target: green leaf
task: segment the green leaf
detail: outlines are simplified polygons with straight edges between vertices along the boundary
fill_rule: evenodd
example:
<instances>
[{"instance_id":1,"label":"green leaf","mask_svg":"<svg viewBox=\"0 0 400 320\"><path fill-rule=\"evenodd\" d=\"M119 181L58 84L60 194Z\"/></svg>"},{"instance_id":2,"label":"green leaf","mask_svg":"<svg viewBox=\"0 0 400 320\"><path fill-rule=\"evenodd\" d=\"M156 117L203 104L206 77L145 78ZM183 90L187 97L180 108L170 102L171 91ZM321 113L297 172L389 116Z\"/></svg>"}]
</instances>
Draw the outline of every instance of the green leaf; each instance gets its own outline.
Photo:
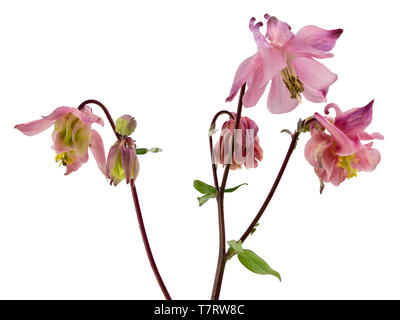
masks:
<instances>
[{"instance_id":1,"label":"green leaf","mask_svg":"<svg viewBox=\"0 0 400 320\"><path fill-rule=\"evenodd\" d=\"M250 234L252 235L256 232L257 228L259 225L259 224L258 222L252 230Z\"/></svg>"},{"instance_id":2,"label":"green leaf","mask_svg":"<svg viewBox=\"0 0 400 320\"><path fill-rule=\"evenodd\" d=\"M242 183L244 184L241 184L235 187L230 189L226 189L225 192L226 193L231 193L235 191L241 187L241 186L248 185L247 183Z\"/></svg>"},{"instance_id":3,"label":"green leaf","mask_svg":"<svg viewBox=\"0 0 400 320\"><path fill-rule=\"evenodd\" d=\"M199 180L195 180L193 185L195 189L201 193L206 195L209 194L216 194L216 189L210 185L207 184Z\"/></svg>"},{"instance_id":4,"label":"green leaf","mask_svg":"<svg viewBox=\"0 0 400 320\"><path fill-rule=\"evenodd\" d=\"M212 194L207 194L201 197L199 197L197 198L199 203L199 206L201 206L207 202L209 200L216 197L216 194L214 193Z\"/></svg>"},{"instance_id":5,"label":"green leaf","mask_svg":"<svg viewBox=\"0 0 400 320\"><path fill-rule=\"evenodd\" d=\"M263 275L272 275L276 277L281 281L281 277L279 273L271 268L263 259L256 255L253 251L244 248L243 252L238 254L238 258L239 260L242 264L244 266L249 270L255 273Z\"/></svg>"},{"instance_id":6,"label":"green leaf","mask_svg":"<svg viewBox=\"0 0 400 320\"><path fill-rule=\"evenodd\" d=\"M237 241L233 240L229 241L228 242L228 243L231 249L234 253L243 253L242 242L241 240Z\"/></svg>"},{"instance_id":7,"label":"green leaf","mask_svg":"<svg viewBox=\"0 0 400 320\"><path fill-rule=\"evenodd\" d=\"M146 149L148 148L137 148L136 150L136 154L139 155L143 155L149 153L149 152L154 153L162 152L163 150L161 148L155 147L157 148Z\"/></svg>"}]
</instances>

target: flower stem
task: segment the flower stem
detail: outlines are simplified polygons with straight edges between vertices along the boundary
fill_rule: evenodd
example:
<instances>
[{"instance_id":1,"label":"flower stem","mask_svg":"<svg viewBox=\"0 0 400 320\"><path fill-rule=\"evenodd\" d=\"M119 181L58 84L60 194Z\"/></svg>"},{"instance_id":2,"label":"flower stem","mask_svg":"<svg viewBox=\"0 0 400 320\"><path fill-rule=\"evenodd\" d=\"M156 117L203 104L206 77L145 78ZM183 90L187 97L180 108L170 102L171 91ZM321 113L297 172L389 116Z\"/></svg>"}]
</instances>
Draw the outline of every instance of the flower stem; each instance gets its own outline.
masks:
<instances>
[{"instance_id":1,"label":"flower stem","mask_svg":"<svg viewBox=\"0 0 400 320\"><path fill-rule=\"evenodd\" d=\"M224 173L220 188L218 188L217 180L215 180L216 184L215 186L217 190L218 217L219 225L219 251L217 267L214 282L211 299L214 300L218 300L220 295L223 277L226 261L226 249L224 207L224 195L228 177L230 168L230 162L225 167ZM242 111L243 103L243 98L246 88L246 83L241 87L240 93L236 115L235 130L239 129L241 115ZM234 138L232 144L231 163L232 159L234 150ZM213 169L214 177L216 177L216 173Z\"/></svg>"},{"instance_id":2,"label":"flower stem","mask_svg":"<svg viewBox=\"0 0 400 320\"><path fill-rule=\"evenodd\" d=\"M159 272L153 256L147 235L143 220L136 188L132 179L130 185L135 208L140 230L145 248L150 264L159 285L163 293L166 300L171 300L170 294L167 289ZM121 140L122 137L116 131L116 127L113 119L111 115L105 105L98 101L93 99L90 99L83 102L79 105L78 109L81 110L88 104L95 104L101 108L105 114L112 128L112 129L118 140Z\"/></svg>"},{"instance_id":3,"label":"flower stem","mask_svg":"<svg viewBox=\"0 0 400 320\"><path fill-rule=\"evenodd\" d=\"M273 197L276 190L287 167L289 161L297 144L298 138L301 132L295 131L292 135L292 139L286 155L279 172L278 173L273 185L266 199L261 207L259 211L242 236L241 235L240 241L244 242L251 233L253 229L254 229L264 213ZM225 261L232 251L229 249L225 256Z\"/></svg>"},{"instance_id":4,"label":"flower stem","mask_svg":"<svg viewBox=\"0 0 400 320\"><path fill-rule=\"evenodd\" d=\"M95 104L101 108L105 114L113 130L113 131L119 141L121 139L120 135L116 132L116 127L114 121L105 105L98 101L99 100L90 99L83 102L79 105L78 109L81 110L88 104Z\"/></svg>"},{"instance_id":5,"label":"flower stem","mask_svg":"<svg viewBox=\"0 0 400 320\"><path fill-rule=\"evenodd\" d=\"M151 249L146 232L141 211L139 202L136 188L132 179L130 184L135 208L139 225L140 230L145 248L150 264L159 285L163 293L166 300L171 300L171 297L167 289L159 272L151 250Z\"/></svg>"}]
</instances>

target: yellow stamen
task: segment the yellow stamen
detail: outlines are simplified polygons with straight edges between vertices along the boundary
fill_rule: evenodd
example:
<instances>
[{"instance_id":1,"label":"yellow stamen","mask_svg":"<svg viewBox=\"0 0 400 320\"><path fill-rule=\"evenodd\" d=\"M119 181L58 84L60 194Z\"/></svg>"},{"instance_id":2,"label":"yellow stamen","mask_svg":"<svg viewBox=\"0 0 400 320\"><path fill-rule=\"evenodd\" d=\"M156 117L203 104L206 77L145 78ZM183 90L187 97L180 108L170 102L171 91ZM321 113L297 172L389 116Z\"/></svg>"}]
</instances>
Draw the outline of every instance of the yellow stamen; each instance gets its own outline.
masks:
<instances>
[{"instance_id":1,"label":"yellow stamen","mask_svg":"<svg viewBox=\"0 0 400 320\"><path fill-rule=\"evenodd\" d=\"M301 98L300 93L304 92L304 88L303 84L299 79L292 65L288 62L288 66L281 70L281 75L282 79L290 93L292 99L297 99L301 104Z\"/></svg>"},{"instance_id":2,"label":"yellow stamen","mask_svg":"<svg viewBox=\"0 0 400 320\"><path fill-rule=\"evenodd\" d=\"M58 154L55 158L56 162L59 162L59 166L64 165L62 166L66 166L72 163L74 159L74 151L69 151L71 152L66 152Z\"/></svg>"},{"instance_id":3,"label":"yellow stamen","mask_svg":"<svg viewBox=\"0 0 400 320\"><path fill-rule=\"evenodd\" d=\"M354 168L353 169L353 165L357 163L359 160L360 159L356 159L355 154L347 156L340 156L339 159L337 166L338 167L345 169L347 172L347 178L350 179L358 176L357 175L358 170Z\"/></svg>"}]
</instances>

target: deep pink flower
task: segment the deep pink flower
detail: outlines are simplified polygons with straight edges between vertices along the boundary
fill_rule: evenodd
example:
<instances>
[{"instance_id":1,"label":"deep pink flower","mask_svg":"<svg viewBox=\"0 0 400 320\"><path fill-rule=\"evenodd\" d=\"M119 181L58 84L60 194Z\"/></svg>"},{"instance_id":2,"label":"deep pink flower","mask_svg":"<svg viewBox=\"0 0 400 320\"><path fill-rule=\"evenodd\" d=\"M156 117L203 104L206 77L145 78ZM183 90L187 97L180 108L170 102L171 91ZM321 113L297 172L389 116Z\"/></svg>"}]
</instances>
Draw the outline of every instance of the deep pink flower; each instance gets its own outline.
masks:
<instances>
[{"instance_id":1,"label":"deep pink flower","mask_svg":"<svg viewBox=\"0 0 400 320\"><path fill-rule=\"evenodd\" d=\"M136 152L135 142L129 137L125 137L114 144L110 149L107 159L106 172L107 178L109 178L111 183L117 186L121 181L125 179L126 183L130 183L131 180L135 181L138 175L139 171L139 163Z\"/></svg>"},{"instance_id":2,"label":"deep pink flower","mask_svg":"<svg viewBox=\"0 0 400 320\"><path fill-rule=\"evenodd\" d=\"M239 128L235 133L235 119L231 119L223 123L221 135L214 148L214 152L215 162L225 165L226 164L231 163L230 169L234 170L240 168L244 164L246 168L256 168L258 165L258 161L261 161L263 157L263 151L260 145L258 135L258 126L254 121L247 117L241 117ZM233 158L231 161L232 145L232 140L235 136L235 142ZM236 118L236 112L231 114Z\"/></svg>"},{"instance_id":3,"label":"deep pink flower","mask_svg":"<svg viewBox=\"0 0 400 320\"><path fill-rule=\"evenodd\" d=\"M105 174L105 154L103 142L99 133L91 128L92 123L97 123L103 126L104 124L101 118L93 114L89 107L84 107L81 111L75 108L65 107L59 107L49 115L38 120L14 126L27 136L32 136L40 133L54 125L54 130L52 135L53 141L53 148L57 154L56 161L62 165L68 167L65 174L67 175L74 171L78 170L82 165L88 161L88 148L90 147L100 170Z\"/></svg>"},{"instance_id":4,"label":"deep pink flower","mask_svg":"<svg viewBox=\"0 0 400 320\"><path fill-rule=\"evenodd\" d=\"M315 169L316 173L322 182L329 182L336 186L343 182L347 178L352 178L357 176L357 172L362 171L370 172L374 170L379 163L381 158L378 150L372 148L372 142L364 145L362 140L385 139L382 135L378 133L369 134L364 131L372 121L373 101L363 108L358 108L352 109L343 113L337 105L333 104L326 105L325 112L328 115L331 108L336 110L336 118L324 117L317 113L314 116L316 121L312 122L310 128L311 138L306 145L305 150L305 156L308 161Z\"/></svg>"},{"instance_id":5,"label":"deep pink flower","mask_svg":"<svg viewBox=\"0 0 400 320\"><path fill-rule=\"evenodd\" d=\"M267 32L265 37L258 29L264 24L260 21L255 25L255 17L250 20L250 29L254 36L257 46L257 53L243 61L236 73L228 100L231 101L243 84L247 83L248 88L243 99L244 107L251 107L256 105L265 90L268 83L272 81L267 103L269 110L273 113L285 113L294 109L301 100L301 94L311 102L326 102L326 96L330 86L337 80L337 75L333 73L321 63L317 62L314 58L326 58L334 56L329 52L335 45L336 41L342 33L343 29L325 30L315 26L306 26L294 34L288 24L266 14L267 24Z\"/></svg>"}]
</instances>

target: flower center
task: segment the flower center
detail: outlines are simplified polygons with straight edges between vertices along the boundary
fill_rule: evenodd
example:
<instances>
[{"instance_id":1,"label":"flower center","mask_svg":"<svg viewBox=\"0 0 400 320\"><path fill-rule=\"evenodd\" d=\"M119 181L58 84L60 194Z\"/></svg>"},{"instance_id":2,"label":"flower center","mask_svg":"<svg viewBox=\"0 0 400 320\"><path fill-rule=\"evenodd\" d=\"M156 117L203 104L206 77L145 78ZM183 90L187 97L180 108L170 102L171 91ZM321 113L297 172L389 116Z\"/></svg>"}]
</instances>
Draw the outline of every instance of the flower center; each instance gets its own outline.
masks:
<instances>
[{"instance_id":1,"label":"flower center","mask_svg":"<svg viewBox=\"0 0 400 320\"><path fill-rule=\"evenodd\" d=\"M59 166L66 166L70 164L74 161L75 157L75 153L74 151L71 151L62 153L56 155L55 160L57 162L59 162Z\"/></svg>"},{"instance_id":2,"label":"flower center","mask_svg":"<svg viewBox=\"0 0 400 320\"><path fill-rule=\"evenodd\" d=\"M345 169L347 172L347 178L350 179L358 176L357 175L358 170L354 168L353 169L353 165L357 163L359 160L360 159L356 159L355 154L347 156L340 156L339 159L337 166L338 167Z\"/></svg>"},{"instance_id":3,"label":"flower center","mask_svg":"<svg viewBox=\"0 0 400 320\"><path fill-rule=\"evenodd\" d=\"M282 79L284 82L291 95L292 100L293 99L297 99L301 104L301 98L300 93L304 92L304 87L302 82L299 79L293 67L289 62L287 66L287 67L284 68L281 72Z\"/></svg>"}]
</instances>

